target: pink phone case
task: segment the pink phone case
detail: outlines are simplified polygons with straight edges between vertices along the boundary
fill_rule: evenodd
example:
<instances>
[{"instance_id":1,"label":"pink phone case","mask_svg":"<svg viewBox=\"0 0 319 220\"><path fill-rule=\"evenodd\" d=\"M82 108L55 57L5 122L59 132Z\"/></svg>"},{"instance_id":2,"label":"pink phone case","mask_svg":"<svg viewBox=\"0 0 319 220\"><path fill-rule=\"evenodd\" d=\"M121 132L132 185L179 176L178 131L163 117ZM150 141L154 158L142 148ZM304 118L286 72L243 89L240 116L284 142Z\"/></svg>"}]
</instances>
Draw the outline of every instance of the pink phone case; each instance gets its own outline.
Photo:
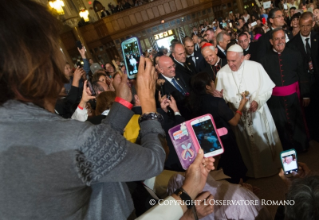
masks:
<instances>
[{"instance_id":1,"label":"pink phone case","mask_svg":"<svg viewBox=\"0 0 319 220\"><path fill-rule=\"evenodd\" d=\"M195 159L197 155L197 153L200 148L200 146L196 136L191 125L191 122L200 118L204 117L209 116L211 120L217 135L219 141L224 152L224 150L223 145L221 141L219 136L222 136L227 134L228 132L226 128L224 128L216 129L216 126L213 118L210 114L206 114L206 115L201 116L185 122L170 129L169 130L169 134L183 169L187 170L191 163L192 164Z\"/></svg>"}]
</instances>

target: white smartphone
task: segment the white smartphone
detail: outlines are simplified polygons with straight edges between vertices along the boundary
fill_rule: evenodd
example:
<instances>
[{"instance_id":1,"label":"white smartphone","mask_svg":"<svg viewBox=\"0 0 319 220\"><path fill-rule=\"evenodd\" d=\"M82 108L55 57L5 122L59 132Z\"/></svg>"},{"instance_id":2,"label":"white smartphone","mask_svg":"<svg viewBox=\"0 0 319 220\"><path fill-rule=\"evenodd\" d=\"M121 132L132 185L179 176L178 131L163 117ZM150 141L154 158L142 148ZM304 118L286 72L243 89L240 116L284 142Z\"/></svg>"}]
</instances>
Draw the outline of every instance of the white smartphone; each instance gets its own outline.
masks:
<instances>
[{"instance_id":1,"label":"white smartphone","mask_svg":"<svg viewBox=\"0 0 319 220\"><path fill-rule=\"evenodd\" d=\"M121 43L121 47L123 55L125 66L128 78L131 79L133 79L137 77L139 62L142 52L139 40L137 37L132 37L128 39L127 39Z\"/></svg>"},{"instance_id":2,"label":"white smartphone","mask_svg":"<svg viewBox=\"0 0 319 220\"><path fill-rule=\"evenodd\" d=\"M257 25L257 24L256 20L255 22L253 22L250 24L252 28L253 27Z\"/></svg>"},{"instance_id":3,"label":"white smartphone","mask_svg":"<svg viewBox=\"0 0 319 220\"><path fill-rule=\"evenodd\" d=\"M229 27L232 28L232 23L229 23Z\"/></svg>"},{"instance_id":4,"label":"white smartphone","mask_svg":"<svg viewBox=\"0 0 319 220\"><path fill-rule=\"evenodd\" d=\"M195 120L191 122L191 125L193 130L200 145L204 152L204 156L206 157L210 157L218 155L223 153L225 151L224 150L220 142L216 132L216 129L213 124L210 117L209 116L205 116L203 117Z\"/></svg>"},{"instance_id":5,"label":"white smartphone","mask_svg":"<svg viewBox=\"0 0 319 220\"><path fill-rule=\"evenodd\" d=\"M290 177L292 176L293 172L298 172L297 154L295 150L293 149L289 149L291 150L282 151L280 155L283 168L285 176Z\"/></svg>"}]
</instances>

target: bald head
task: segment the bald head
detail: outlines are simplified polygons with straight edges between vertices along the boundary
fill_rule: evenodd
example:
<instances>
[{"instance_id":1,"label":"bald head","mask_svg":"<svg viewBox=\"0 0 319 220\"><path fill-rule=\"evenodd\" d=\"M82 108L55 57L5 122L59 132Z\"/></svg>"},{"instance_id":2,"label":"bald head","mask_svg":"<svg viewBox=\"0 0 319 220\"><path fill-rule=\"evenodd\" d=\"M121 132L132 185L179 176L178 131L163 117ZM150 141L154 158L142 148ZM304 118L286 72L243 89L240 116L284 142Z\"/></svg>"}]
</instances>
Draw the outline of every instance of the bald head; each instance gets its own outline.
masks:
<instances>
[{"instance_id":1,"label":"bald head","mask_svg":"<svg viewBox=\"0 0 319 220\"><path fill-rule=\"evenodd\" d=\"M185 49L183 45L179 43L177 43L173 46L172 51L172 55L176 61L183 63L187 62L186 61L186 56Z\"/></svg>"},{"instance_id":2,"label":"bald head","mask_svg":"<svg viewBox=\"0 0 319 220\"><path fill-rule=\"evenodd\" d=\"M175 77L175 64L171 58L167 56L161 56L158 61L158 69L160 73L169 78L171 78Z\"/></svg>"}]
</instances>

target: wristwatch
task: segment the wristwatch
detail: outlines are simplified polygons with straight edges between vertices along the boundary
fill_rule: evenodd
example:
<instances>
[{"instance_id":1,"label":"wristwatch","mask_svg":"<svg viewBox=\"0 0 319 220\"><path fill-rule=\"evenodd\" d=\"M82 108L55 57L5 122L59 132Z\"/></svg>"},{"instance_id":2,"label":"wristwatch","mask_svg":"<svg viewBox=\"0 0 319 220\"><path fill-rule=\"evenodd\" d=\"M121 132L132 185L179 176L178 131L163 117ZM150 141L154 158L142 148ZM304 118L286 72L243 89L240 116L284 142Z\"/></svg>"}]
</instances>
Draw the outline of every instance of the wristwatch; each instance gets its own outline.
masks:
<instances>
[{"instance_id":1,"label":"wristwatch","mask_svg":"<svg viewBox=\"0 0 319 220\"><path fill-rule=\"evenodd\" d=\"M157 121L162 122L164 119L164 117L160 114L156 112L154 113L146 113L141 115L139 119L139 123L140 123L147 120L159 120Z\"/></svg>"},{"instance_id":2,"label":"wristwatch","mask_svg":"<svg viewBox=\"0 0 319 220\"><path fill-rule=\"evenodd\" d=\"M187 194L183 188L181 188L177 189L174 193L175 194L178 196L183 200L187 207L187 209L191 209L194 205L194 203L190 196Z\"/></svg>"}]
</instances>

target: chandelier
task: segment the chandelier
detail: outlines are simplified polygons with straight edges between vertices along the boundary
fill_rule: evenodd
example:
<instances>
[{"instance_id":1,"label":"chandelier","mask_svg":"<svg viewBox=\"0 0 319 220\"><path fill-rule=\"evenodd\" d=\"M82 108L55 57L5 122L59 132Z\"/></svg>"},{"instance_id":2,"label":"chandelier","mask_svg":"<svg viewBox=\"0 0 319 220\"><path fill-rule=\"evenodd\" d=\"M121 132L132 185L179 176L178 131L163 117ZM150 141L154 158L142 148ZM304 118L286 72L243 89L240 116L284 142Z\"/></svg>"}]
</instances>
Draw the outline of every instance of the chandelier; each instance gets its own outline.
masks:
<instances>
[{"instance_id":1,"label":"chandelier","mask_svg":"<svg viewBox=\"0 0 319 220\"><path fill-rule=\"evenodd\" d=\"M64 11L62 7L64 7L64 3L63 0L49 0L49 3L50 7L56 10L58 14L63 15L64 13Z\"/></svg>"}]
</instances>

